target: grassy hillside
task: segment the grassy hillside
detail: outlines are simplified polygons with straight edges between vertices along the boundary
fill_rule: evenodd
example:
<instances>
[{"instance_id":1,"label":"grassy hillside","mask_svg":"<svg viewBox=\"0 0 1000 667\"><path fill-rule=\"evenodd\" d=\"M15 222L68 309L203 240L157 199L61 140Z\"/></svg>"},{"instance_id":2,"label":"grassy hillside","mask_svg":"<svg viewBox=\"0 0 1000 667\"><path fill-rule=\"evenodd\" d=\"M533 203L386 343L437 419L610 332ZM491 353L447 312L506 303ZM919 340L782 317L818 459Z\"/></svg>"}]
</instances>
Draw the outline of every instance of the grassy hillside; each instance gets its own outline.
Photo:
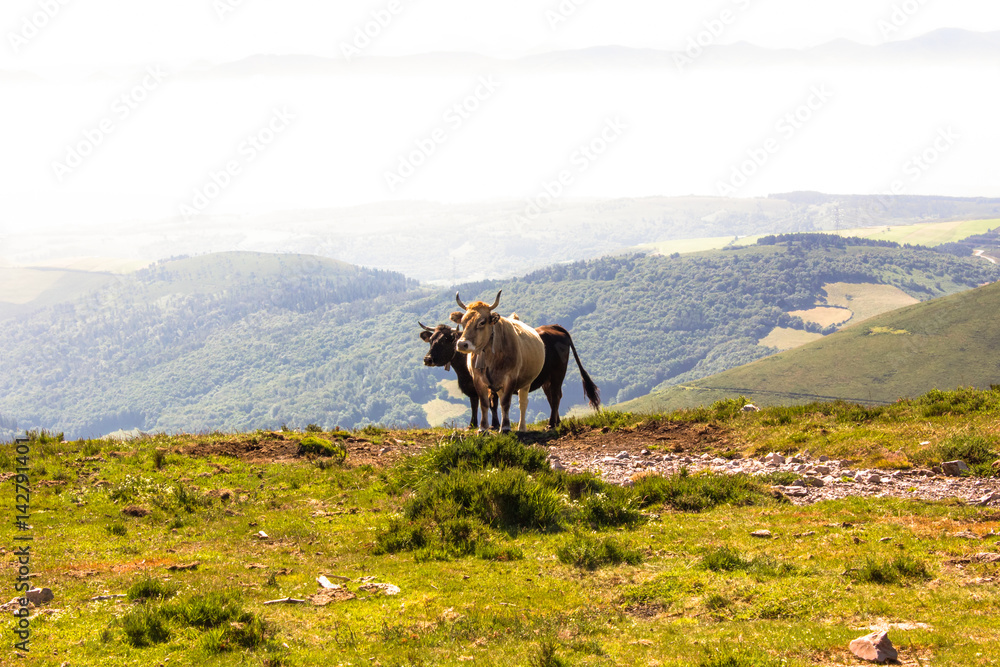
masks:
<instances>
[{"instance_id":1,"label":"grassy hillside","mask_svg":"<svg viewBox=\"0 0 1000 667\"><path fill-rule=\"evenodd\" d=\"M22 318L0 329L0 438L28 428L49 428L77 436L96 436L122 428L155 431L245 430L282 426L361 427L369 423L422 425L465 419L466 404L438 384L450 374L422 366L425 345L418 339L417 320L429 325L446 321L454 306L454 290L422 289L398 274L370 271L315 257L234 253L162 262L79 299ZM777 328L816 333L832 331L788 314L824 303L824 286L837 282L886 284L922 300L1000 278L1000 267L978 260L911 248L814 244L806 244L792 240L772 245L676 257L627 256L557 266L517 279L460 286L464 299L489 298L503 288L502 313L517 312L530 324L561 324L571 330L583 362L609 405L644 395L660 385L695 380L775 353L758 343ZM565 384L564 409L583 402L577 370L572 368ZM532 422L547 415L540 396L528 406Z\"/></svg>"},{"instance_id":2,"label":"grassy hillside","mask_svg":"<svg viewBox=\"0 0 1000 667\"><path fill-rule=\"evenodd\" d=\"M590 475L553 471L545 447L529 446L512 437L470 437L439 429L394 431L371 428L350 433L284 432L159 436L128 443L60 440L37 433L25 447L29 472L17 481L33 488L29 507L32 583L52 589L55 598L30 614L30 664L255 666L396 665L661 665L665 667L802 667L858 664L847 644L875 627L886 628L903 664L961 667L990 664L1000 648L1000 602L991 540L1000 530L996 506L976 507L951 497L940 501L879 497L880 486L839 499L798 506L772 495L771 483L789 484L794 473L729 476L705 472L670 476L638 475L632 487L616 487ZM530 439L566 447L585 441L614 452L619 438L633 438L633 449L730 459L773 451L852 459L905 479L971 442L987 464L997 457L998 392L957 392L872 410L850 405L816 405L807 410L772 408L749 416L722 409L665 415L654 421L693 438L642 442L638 416L614 415L615 422L570 422L557 434L531 433ZM20 565L14 550L4 550L0 562L10 570ZM0 452L2 469L14 468L14 455L6 448ZM14 507L14 483L7 483L0 500ZM713 442L697 445L697 434L712 430ZM327 442L332 457L306 451ZM866 485L838 480L830 485L857 490ZM321 591L320 576L337 587ZM7 646L8 664L20 664Z\"/></svg>"},{"instance_id":3,"label":"grassy hillside","mask_svg":"<svg viewBox=\"0 0 1000 667\"><path fill-rule=\"evenodd\" d=\"M813 400L841 399L871 403L887 403L902 397L912 397L936 388L949 389L961 386L987 387L1000 383L1000 327L996 327L996 315L1000 310L1000 284L993 285L911 306L869 320L793 350L697 381L666 389L624 404L623 409L654 412L710 403L721 398L743 394L764 405L801 403Z\"/></svg>"}]
</instances>

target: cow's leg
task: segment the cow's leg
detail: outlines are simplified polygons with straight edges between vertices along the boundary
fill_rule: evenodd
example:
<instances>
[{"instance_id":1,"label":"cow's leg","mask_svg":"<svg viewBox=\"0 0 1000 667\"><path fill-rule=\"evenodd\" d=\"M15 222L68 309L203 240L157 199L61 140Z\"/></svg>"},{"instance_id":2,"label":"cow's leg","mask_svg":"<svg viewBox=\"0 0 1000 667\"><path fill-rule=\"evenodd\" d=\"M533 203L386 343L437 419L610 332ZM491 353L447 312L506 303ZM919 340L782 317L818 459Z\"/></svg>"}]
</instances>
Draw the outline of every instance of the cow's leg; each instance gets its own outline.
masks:
<instances>
[{"instance_id":1,"label":"cow's leg","mask_svg":"<svg viewBox=\"0 0 1000 667\"><path fill-rule=\"evenodd\" d=\"M489 399L490 389L485 387L479 390L480 418L480 422L479 433L487 433L489 425L488 419L489 419L488 411L485 407L489 405Z\"/></svg>"},{"instance_id":2,"label":"cow's leg","mask_svg":"<svg viewBox=\"0 0 1000 667\"><path fill-rule=\"evenodd\" d=\"M543 385L543 390L550 406L550 417L548 425L548 429L555 429L560 424L559 410L559 406L562 396L561 385L549 384Z\"/></svg>"},{"instance_id":3,"label":"cow's leg","mask_svg":"<svg viewBox=\"0 0 1000 667\"><path fill-rule=\"evenodd\" d=\"M468 429L472 430L476 429L478 425L478 416L479 400L478 396L470 396L471 419Z\"/></svg>"},{"instance_id":4,"label":"cow's leg","mask_svg":"<svg viewBox=\"0 0 1000 667\"><path fill-rule=\"evenodd\" d=\"M496 392L491 392L490 403L490 407L492 422L492 430L500 430L500 424L497 412L498 398Z\"/></svg>"},{"instance_id":5,"label":"cow's leg","mask_svg":"<svg viewBox=\"0 0 1000 667\"><path fill-rule=\"evenodd\" d=\"M499 399L499 405L502 415L501 425L500 429L502 433L509 433L511 429L510 418L510 409L513 396L513 393L510 389L504 388L501 392Z\"/></svg>"},{"instance_id":6,"label":"cow's leg","mask_svg":"<svg viewBox=\"0 0 1000 667\"><path fill-rule=\"evenodd\" d=\"M527 430L526 421L527 407L528 405L529 385L526 385L518 391L520 418L518 425L518 432L524 432Z\"/></svg>"}]
</instances>

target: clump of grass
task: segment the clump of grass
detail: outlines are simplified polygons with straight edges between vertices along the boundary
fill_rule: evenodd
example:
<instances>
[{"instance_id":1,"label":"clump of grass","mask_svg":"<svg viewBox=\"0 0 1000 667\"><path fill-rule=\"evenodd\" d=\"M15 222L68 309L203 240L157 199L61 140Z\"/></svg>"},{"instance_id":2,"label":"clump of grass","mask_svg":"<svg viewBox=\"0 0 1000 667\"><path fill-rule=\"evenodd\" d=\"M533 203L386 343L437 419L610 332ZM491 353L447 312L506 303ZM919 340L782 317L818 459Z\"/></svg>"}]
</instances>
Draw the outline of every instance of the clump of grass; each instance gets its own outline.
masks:
<instances>
[{"instance_id":1,"label":"clump of grass","mask_svg":"<svg viewBox=\"0 0 1000 667\"><path fill-rule=\"evenodd\" d=\"M125 537L128 533L126 525L119 521L115 521L106 525L106 530L108 534L121 537Z\"/></svg>"},{"instance_id":2,"label":"clump of grass","mask_svg":"<svg viewBox=\"0 0 1000 667\"><path fill-rule=\"evenodd\" d=\"M640 565L644 559L642 552L623 544L613 537L607 537L600 539L589 537L575 532L572 537L558 548L556 554L560 561L566 564L589 570L594 570L606 565L618 565L624 563L631 565Z\"/></svg>"},{"instance_id":3,"label":"clump of grass","mask_svg":"<svg viewBox=\"0 0 1000 667\"><path fill-rule=\"evenodd\" d=\"M595 529L607 527L633 527L646 520L638 506L638 500L631 490L616 486L601 492L588 494L579 500L580 521Z\"/></svg>"},{"instance_id":4,"label":"clump of grass","mask_svg":"<svg viewBox=\"0 0 1000 667\"><path fill-rule=\"evenodd\" d=\"M969 387L964 387L951 391L932 390L916 400L924 417L933 417L947 415L962 415L1000 409L1000 391L995 389L987 390L979 390Z\"/></svg>"},{"instance_id":5,"label":"clump of grass","mask_svg":"<svg viewBox=\"0 0 1000 667\"><path fill-rule=\"evenodd\" d=\"M956 435L939 444L936 452L941 461L961 460L968 464L972 470L972 474L979 476L993 476L995 472L990 465L999 458L995 449L996 441L992 438L976 435Z\"/></svg>"},{"instance_id":6,"label":"clump of grass","mask_svg":"<svg viewBox=\"0 0 1000 667\"><path fill-rule=\"evenodd\" d=\"M773 558L765 555L756 556L750 559L746 559L736 550L730 547L719 547L709 551L702 557L701 566L705 569L716 572L723 572L744 571L761 579L790 575L796 571L795 567L787 563L780 562Z\"/></svg>"},{"instance_id":7,"label":"clump of grass","mask_svg":"<svg viewBox=\"0 0 1000 667\"><path fill-rule=\"evenodd\" d=\"M120 622L125 637L125 641L134 647L140 648L168 641L170 637L170 632L167 626L168 615L162 607L151 607L143 605L132 609L122 616Z\"/></svg>"},{"instance_id":8,"label":"clump of grass","mask_svg":"<svg viewBox=\"0 0 1000 667\"><path fill-rule=\"evenodd\" d=\"M612 431L633 426L642 420L641 416L626 412L611 410L602 410L591 414L580 417L567 418L561 421L558 428L559 434L575 433L585 429L605 429Z\"/></svg>"},{"instance_id":9,"label":"clump of grass","mask_svg":"<svg viewBox=\"0 0 1000 667\"><path fill-rule=\"evenodd\" d=\"M720 647L711 650L711 655L705 657L698 663L698 667L778 667L785 662L773 657L759 649L742 646L736 648Z\"/></svg>"},{"instance_id":10,"label":"clump of grass","mask_svg":"<svg viewBox=\"0 0 1000 667\"><path fill-rule=\"evenodd\" d=\"M346 459L347 455L347 451L343 444L339 443L334 444L332 441L312 435L308 435L299 442L298 455L310 455L336 459L337 463L343 463Z\"/></svg>"},{"instance_id":11,"label":"clump of grass","mask_svg":"<svg viewBox=\"0 0 1000 667\"><path fill-rule=\"evenodd\" d=\"M754 476L757 480L764 484L783 486L787 486L802 478L802 475L789 471L776 471Z\"/></svg>"},{"instance_id":12,"label":"clump of grass","mask_svg":"<svg viewBox=\"0 0 1000 667\"><path fill-rule=\"evenodd\" d=\"M486 525L512 533L525 529L545 531L559 527L563 504L554 491L541 485L520 468L504 468L481 471L457 470L445 475L439 475L423 486L405 505L405 515L411 520L432 514L441 501L447 501L457 506L459 516L476 518Z\"/></svg>"},{"instance_id":13,"label":"clump of grass","mask_svg":"<svg viewBox=\"0 0 1000 667\"><path fill-rule=\"evenodd\" d=\"M558 645L554 640L548 639L544 639L540 643L536 652L529 661L530 667L567 667L569 664L557 654Z\"/></svg>"},{"instance_id":14,"label":"clump of grass","mask_svg":"<svg viewBox=\"0 0 1000 667\"><path fill-rule=\"evenodd\" d=\"M524 553L517 547L499 544L498 536L479 520L461 516L461 507L445 499L415 520L402 518L393 519L386 528L377 533L373 550L376 555L412 551L418 561L447 560L458 557L475 556L485 560L500 561L521 560Z\"/></svg>"},{"instance_id":15,"label":"clump of grass","mask_svg":"<svg viewBox=\"0 0 1000 667\"><path fill-rule=\"evenodd\" d=\"M932 578L925 562L907 554L901 554L891 559L876 559L869 556L861 566L852 570L852 577L861 583L886 584L898 584L912 579L925 580Z\"/></svg>"},{"instance_id":16,"label":"clump of grass","mask_svg":"<svg viewBox=\"0 0 1000 667\"><path fill-rule=\"evenodd\" d=\"M362 428L360 432L364 435L371 437L374 437L386 435L388 433L387 429L381 427L373 424L369 424Z\"/></svg>"},{"instance_id":17,"label":"clump of grass","mask_svg":"<svg viewBox=\"0 0 1000 667\"><path fill-rule=\"evenodd\" d=\"M547 487L566 494L570 500L577 501L587 495L598 493L608 493L611 489L622 488L605 482L592 472L574 473L568 473L562 470L550 470L542 473L537 476L539 483Z\"/></svg>"},{"instance_id":18,"label":"clump of grass","mask_svg":"<svg viewBox=\"0 0 1000 667\"><path fill-rule=\"evenodd\" d=\"M661 503L679 511L698 512L722 505L745 506L762 504L772 499L767 488L762 482L744 474L730 475L721 475L708 473L688 474L685 468L680 473L671 477L651 476L644 477L635 483L634 490L639 499L640 506L645 507Z\"/></svg>"},{"instance_id":19,"label":"clump of grass","mask_svg":"<svg viewBox=\"0 0 1000 667\"><path fill-rule=\"evenodd\" d=\"M685 587L679 578L675 576L668 575L658 577L642 583L628 586L624 588L619 598L622 603L629 606L655 607L664 609L668 608L683 594Z\"/></svg>"},{"instance_id":20,"label":"clump of grass","mask_svg":"<svg viewBox=\"0 0 1000 667\"><path fill-rule=\"evenodd\" d=\"M255 650L267 643L267 627L261 616L250 614L240 621L233 621L222 627L215 628L204 633L201 642L207 652L215 654L241 649Z\"/></svg>"},{"instance_id":21,"label":"clump of grass","mask_svg":"<svg viewBox=\"0 0 1000 667\"><path fill-rule=\"evenodd\" d=\"M160 448L155 448L152 454L152 459L153 467L157 470L161 470L165 462L166 456L166 452Z\"/></svg>"},{"instance_id":22,"label":"clump of grass","mask_svg":"<svg viewBox=\"0 0 1000 667\"><path fill-rule=\"evenodd\" d=\"M126 593L126 599L130 601L145 600L164 600L174 596L179 588L179 585L174 582L166 582L147 576L131 584Z\"/></svg>"}]
</instances>

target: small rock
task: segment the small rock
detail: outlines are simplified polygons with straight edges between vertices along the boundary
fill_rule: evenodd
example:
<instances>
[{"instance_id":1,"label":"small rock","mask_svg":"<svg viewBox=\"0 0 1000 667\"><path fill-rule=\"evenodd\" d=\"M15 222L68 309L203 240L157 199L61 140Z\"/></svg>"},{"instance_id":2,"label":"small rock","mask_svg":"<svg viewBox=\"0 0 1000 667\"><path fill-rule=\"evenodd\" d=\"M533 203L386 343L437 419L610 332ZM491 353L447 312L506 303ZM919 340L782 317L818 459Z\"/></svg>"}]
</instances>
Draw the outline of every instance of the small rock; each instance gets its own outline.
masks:
<instances>
[{"instance_id":1,"label":"small rock","mask_svg":"<svg viewBox=\"0 0 1000 667\"><path fill-rule=\"evenodd\" d=\"M181 571L196 570L200 564L200 561L195 561L190 563L184 564L175 564L168 567L167 570L172 571Z\"/></svg>"},{"instance_id":2,"label":"small rock","mask_svg":"<svg viewBox=\"0 0 1000 667\"><path fill-rule=\"evenodd\" d=\"M898 659L898 652L893 646L885 631L877 631L852 641L849 646L852 653L861 659L883 664L889 661Z\"/></svg>"},{"instance_id":3,"label":"small rock","mask_svg":"<svg viewBox=\"0 0 1000 667\"><path fill-rule=\"evenodd\" d=\"M358 587L359 592L360 591L375 593L380 593L387 596L397 595L401 592L400 588L392 584L384 583L366 583Z\"/></svg>"},{"instance_id":4,"label":"small rock","mask_svg":"<svg viewBox=\"0 0 1000 667\"><path fill-rule=\"evenodd\" d=\"M628 459L629 455L627 451L622 451L617 454L615 458L620 459Z\"/></svg>"},{"instance_id":5,"label":"small rock","mask_svg":"<svg viewBox=\"0 0 1000 667\"><path fill-rule=\"evenodd\" d=\"M990 493L980 498L976 501L976 505L985 506L997 500L1000 500L1000 496L995 493Z\"/></svg>"},{"instance_id":6,"label":"small rock","mask_svg":"<svg viewBox=\"0 0 1000 667\"><path fill-rule=\"evenodd\" d=\"M50 588L34 588L29 590L25 594L25 596L32 605L39 606L43 603L53 600L54 596Z\"/></svg>"},{"instance_id":7,"label":"small rock","mask_svg":"<svg viewBox=\"0 0 1000 667\"><path fill-rule=\"evenodd\" d=\"M878 473L873 473L868 475L865 481L871 484L879 484L882 482L882 478Z\"/></svg>"},{"instance_id":8,"label":"small rock","mask_svg":"<svg viewBox=\"0 0 1000 667\"><path fill-rule=\"evenodd\" d=\"M884 538L880 538L879 541L881 543L889 542L893 540L893 538L891 537L882 537Z\"/></svg>"},{"instance_id":9,"label":"small rock","mask_svg":"<svg viewBox=\"0 0 1000 667\"><path fill-rule=\"evenodd\" d=\"M821 455L818 460L821 462L826 462L830 460L830 458L826 455Z\"/></svg>"},{"instance_id":10,"label":"small rock","mask_svg":"<svg viewBox=\"0 0 1000 667\"><path fill-rule=\"evenodd\" d=\"M752 404L747 404L743 406L741 410L745 413L752 412L759 412L760 408L755 405L751 403Z\"/></svg>"},{"instance_id":11,"label":"small rock","mask_svg":"<svg viewBox=\"0 0 1000 667\"><path fill-rule=\"evenodd\" d=\"M815 466L813 470L819 475L827 475L831 473L831 468L828 466Z\"/></svg>"},{"instance_id":12,"label":"small rock","mask_svg":"<svg viewBox=\"0 0 1000 667\"><path fill-rule=\"evenodd\" d=\"M772 452L764 457L764 462L768 464L775 465L783 465L785 462L785 457L775 452Z\"/></svg>"},{"instance_id":13,"label":"small rock","mask_svg":"<svg viewBox=\"0 0 1000 667\"><path fill-rule=\"evenodd\" d=\"M969 466L964 461L958 460L945 462L940 465L945 475L956 477L968 474L970 470Z\"/></svg>"},{"instance_id":14,"label":"small rock","mask_svg":"<svg viewBox=\"0 0 1000 667\"><path fill-rule=\"evenodd\" d=\"M644 449L640 451L643 456L647 456L650 455L651 452L647 449Z\"/></svg>"},{"instance_id":15,"label":"small rock","mask_svg":"<svg viewBox=\"0 0 1000 667\"><path fill-rule=\"evenodd\" d=\"M763 529L752 532L750 535L753 537L771 539L774 538L772 534L769 530Z\"/></svg>"},{"instance_id":16,"label":"small rock","mask_svg":"<svg viewBox=\"0 0 1000 667\"><path fill-rule=\"evenodd\" d=\"M825 486L825 484L822 479L815 477L810 477L805 480L807 486L815 488L821 488Z\"/></svg>"}]
</instances>

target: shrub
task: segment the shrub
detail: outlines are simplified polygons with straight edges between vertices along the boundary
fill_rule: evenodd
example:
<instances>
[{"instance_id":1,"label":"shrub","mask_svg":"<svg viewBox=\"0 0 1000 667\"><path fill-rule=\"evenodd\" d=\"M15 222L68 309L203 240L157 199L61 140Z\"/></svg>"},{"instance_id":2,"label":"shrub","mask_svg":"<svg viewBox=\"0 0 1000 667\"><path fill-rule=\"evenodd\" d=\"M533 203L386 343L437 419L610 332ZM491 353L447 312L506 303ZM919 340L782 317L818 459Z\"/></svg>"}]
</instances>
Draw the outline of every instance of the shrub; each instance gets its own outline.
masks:
<instances>
[{"instance_id":1,"label":"shrub","mask_svg":"<svg viewBox=\"0 0 1000 667\"><path fill-rule=\"evenodd\" d=\"M990 476L994 474L990 464L997 460L998 456L994 448L995 442L992 438L974 435L959 435L946 440L939 445L937 453L941 461L962 460L972 468L973 474L984 476Z\"/></svg>"},{"instance_id":2,"label":"shrub","mask_svg":"<svg viewBox=\"0 0 1000 667\"><path fill-rule=\"evenodd\" d=\"M730 475L722 475L707 473L688 475L685 469L678 474L670 477L650 476L641 478L633 488L639 499L640 506L645 507L662 503L678 511L698 512L721 505L747 506L764 503L770 499L769 492L762 483L744 474Z\"/></svg>"},{"instance_id":3,"label":"shrub","mask_svg":"<svg viewBox=\"0 0 1000 667\"><path fill-rule=\"evenodd\" d=\"M610 490L622 487L605 482L592 472L570 473L563 471L550 470L542 473L537 476L539 483L546 487L566 494L572 501L580 500L583 496L598 493L606 493Z\"/></svg>"},{"instance_id":4,"label":"shrub","mask_svg":"<svg viewBox=\"0 0 1000 667\"><path fill-rule=\"evenodd\" d=\"M130 601L159 599L162 600L167 599L175 595L180 586L174 582L164 582L147 576L132 584L127 591L126 595L126 599Z\"/></svg>"},{"instance_id":5,"label":"shrub","mask_svg":"<svg viewBox=\"0 0 1000 667\"><path fill-rule=\"evenodd\" d=\"M594 570L605 565L617 565L623 563L634 565L641 564L644 559L641 552L620 543L615 538L594 539L575 532L572 537L557 549L557 555L560 561L566 564L590 570Z\"/></svg>"},{"instance_id":6,"label":"shrub","mask_svg":"<svg viewBox=\"0 0 1000 667\"><path fill-rule=\"evenodd\" d=\"M565 667L569 664L557 655L557 645L553 640L547 639L540 642L537 652L529 661L530 667Z\"/></svg>"},{"instance_id":7,"label":"shrub","mask_svg":"<svg viewBox=\"0 0 1000 667\"><path fill-rule=\"evenodd\" d=\"M638 507L638 501L633 493L628 489L616 486L609 488L603 492L589 494L579 501L580 519L595 529L624 526L633 527L642 522L644 518Z\"/></svg>"},{"instance_id":8,"label":"shrub","mask_svg":"<svg viewBox=\"0 0 1000 667\"><path fill-rule=\"evenodd\" d=\"M759 555L747 560L737 551L730 547L719 547L708 552L702 557L701 566L706 569L716 572L744 571L755 576L760 579L784 576L794 573L797 568L787 563L781 562L767 555Z\"/></svg>"},{"instance_id":9,"label":"shrub","mask_svg":"<svg viewBox=\"0 0 1000 667\"><path fill-rule=\"evenodd\" d=\"M140 648L154 644L166 642L171 636L166 624L167 617L162 608L142 605L129 610L121 619L121 625L125 636L126 642L135 647Z\"/></svg>"},{"instance_id":10,"label":"shrub","mask_svg":"<svg viewBox=\"0 0 1000 667\"><path fill-rule=\"evenodd\" d=\"M302 439L299 444L298 451L298 455L313 455L336 459L339 463L343 463L347 456L347 451L345 446L340 443L335 444L329 440L310 435Z\"/></svg>"},{"instance_id":11,"label":"shrub","mask_svg":"<svg viewBox=\"0 0 1000 667\"><path fill-rule=\"evenodd\" d=\"M498 470L478 471L457 470L449 474L436 476L428 483L406 504L405 511L407 518L413 520L430 513L439 501L449 501L457 505L459 516L474 517L486 525L513 533L523 529L536 530L548 530L558 527L561 516L562 504L557 494L529 477L524 470L512 468Z\"/></svg>"},{"instance_id":12,"label":"shrub","mask_svg":"<svg viewBox=\"0 0 1000 667\"><path fill-rule=\"evenodd\" d=\"M997 409L1000 405L1000 392L993 390L988 391L975 389L970 387L949 391L933 390L917 399L917 403L922 409L922 416L931 417L947 415L960 415Z\"/></svg>"},{"instance_id":13,"label":"shrub","mask_svg":"<svg viewBox=\"0 0 1000 667\"><path fill-rule=\"evenodd\" d=\"M924 562L906 554L902 554L892 559L877 560L869 556L862 566L853 570L854 578L863 583L886 584L897 584L909 579L919 579L926 580L932 578Z\"/></svg>"}]
</instances>

